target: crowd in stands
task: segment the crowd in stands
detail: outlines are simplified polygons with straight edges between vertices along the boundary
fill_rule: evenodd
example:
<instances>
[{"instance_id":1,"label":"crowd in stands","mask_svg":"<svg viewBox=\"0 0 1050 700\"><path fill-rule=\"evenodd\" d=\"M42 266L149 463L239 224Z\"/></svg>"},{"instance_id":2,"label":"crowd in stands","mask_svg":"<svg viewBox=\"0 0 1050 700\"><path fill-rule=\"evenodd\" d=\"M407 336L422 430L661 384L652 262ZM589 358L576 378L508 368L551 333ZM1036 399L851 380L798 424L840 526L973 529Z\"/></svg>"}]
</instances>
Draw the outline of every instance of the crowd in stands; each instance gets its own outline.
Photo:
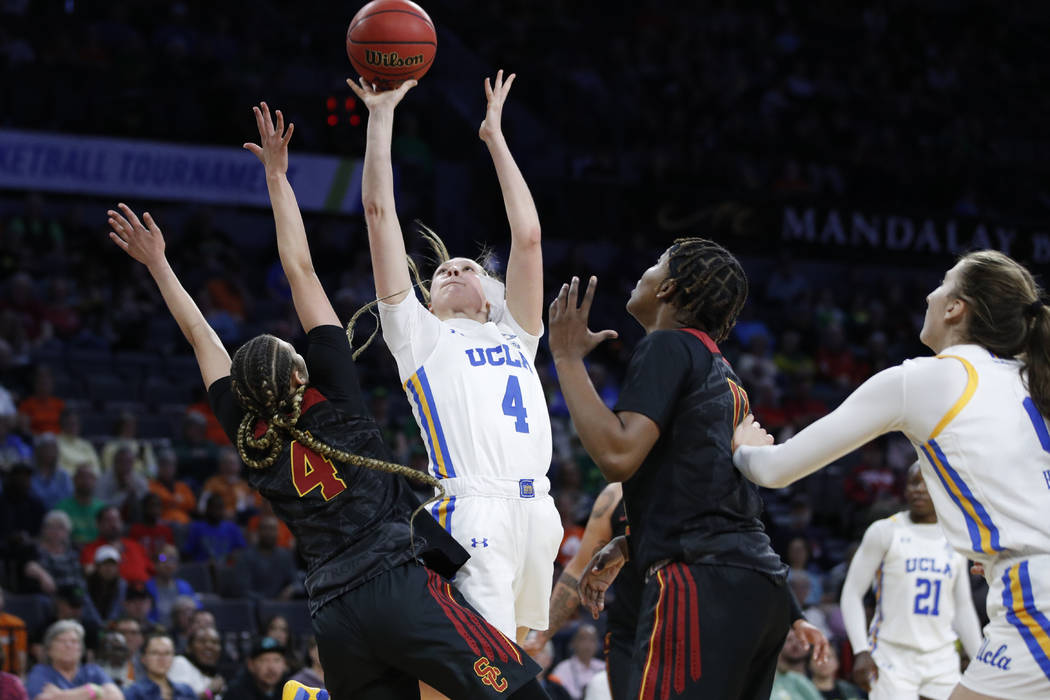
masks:
<instances>
[{"instance_id":1,"label":"crowd in stands","mask_svg":"<svg viewBox=\"0 0 1050 700\"><path fill-rule=\"evenodd\" d=\"M547 299L571 274L600 276L591 326L621 331L588 359L591 376L603 400L614 406L627 360L641 332L621 308L637 278L668 244L636 203L658 191L682 189L704 201L733 197L831 197L856 202L892 202L950 214L1045 218L1050 194L1043 189L1047 133L1039 119L1047 77L1040 44L1050 19L1047 7L988 3L800 3L532 2L521 0L477 5L468 13L449 0L428 1L443 42L434 68L399 111L395 158L402 174L404 217L465 225L438 229L457 253L473 254L472 241L506 229L489 163L471 160L477 123L452 116L457 67L440 60L457 40L474 56L480 75L501 66L520 72L511 107L531 114L542 138L520 156L543 215ZM32 193L0 197L0 583L8 596L0 614L2 667L29 682L34 664L60 666L79 644L92 662L59 667L109 693L108 678L127 695L142 680L169 677L203 699L243 683L265 689L294 672L308 685L323 678L309 632L294 538L240 475L245 468L208 408L195 364L145 272L105 240L104 212L112 201ZM345 7L325 3L289 18L280 3L114 2L98 4L0 0L0 126L238 146L253 132L248 107L265 95L297 120L293 149L361 156L362 133L325 127L322 96L343 93ZM749 303L723 350L738 371L758 418L781 441L826 413L870 374L926 351L917 342L925 295L935 284L942 260L898 274L865 265L797 260L741 241L752 286ZM890 435L788 489L765 493L767 524L809 618L835 642L837 656L813 669L789 642L782 653L782 672L800 671L823 691L848 669L851 659L836 601L854 545L869 522L900 509L905 472L916 456L908 441ZM269 212L163 204L150 209L167 234L169 258L211 323L230 348L262 331L303 342L277 258ZM542 349L537 364L548 394L554 437L553 490L566 533L558 562L573 556L602 478L576 438L549 359ZM317 270L344 320L374 296L361 218L306 215ZM427 457L391 359L380 341L360 357L371 409L398 461L425 470ZM552 690L579 699L596 655L596 628L574 623L544 654ZM437 160L467 165L470 186L451 192L433 172ZM512 141L530 128L509 112ZM714 236L735 250L733 236L698 228ZM354 344L372 332L365 315Z\"/></svg>"}]
</instances>

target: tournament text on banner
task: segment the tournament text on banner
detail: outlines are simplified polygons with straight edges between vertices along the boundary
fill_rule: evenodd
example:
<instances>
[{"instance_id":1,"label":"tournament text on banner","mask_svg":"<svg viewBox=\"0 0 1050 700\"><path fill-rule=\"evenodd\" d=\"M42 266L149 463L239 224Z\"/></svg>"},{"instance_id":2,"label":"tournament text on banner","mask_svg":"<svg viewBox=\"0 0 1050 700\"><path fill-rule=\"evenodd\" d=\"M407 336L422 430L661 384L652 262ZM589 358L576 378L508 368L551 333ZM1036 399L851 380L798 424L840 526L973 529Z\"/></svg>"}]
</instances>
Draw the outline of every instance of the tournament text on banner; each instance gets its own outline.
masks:
<instances>
[{"instance_id":1,"label":"tournament text on banner","mask_svg":"<svg viewBox=\"0 0 1050 700\"><path fill-rule=\"evenodd\" d=\"M172 200L270 207L263 166L253 155L240 148L226 148L0 129L0 189L37 190L163 200ZM362 160L295 153L290 160L288 176L303 210L354 213L361 213L360 190Z\"/></svg>"}]
</instances>

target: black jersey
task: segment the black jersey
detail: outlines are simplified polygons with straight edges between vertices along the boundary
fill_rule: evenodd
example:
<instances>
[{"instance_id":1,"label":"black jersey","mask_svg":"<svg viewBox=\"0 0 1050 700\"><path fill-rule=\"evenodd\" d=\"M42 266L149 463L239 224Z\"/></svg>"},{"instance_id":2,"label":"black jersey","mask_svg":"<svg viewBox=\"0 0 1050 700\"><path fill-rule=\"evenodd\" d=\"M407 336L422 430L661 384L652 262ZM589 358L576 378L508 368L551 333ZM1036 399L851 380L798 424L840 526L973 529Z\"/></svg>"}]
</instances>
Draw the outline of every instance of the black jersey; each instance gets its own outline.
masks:
<instances>
[{"instance_id":1,"label":"black jersey","mask_svg":"<svg viewBox=\"0 0 1050 700\"><path fill-rule=\"evenodd\" d=\"M446 577L467 558L465 551L424 513L415 519L416 547L410 543L409 518L419 502L403 477L330 460L297 441L290 441L272 466L262 469L247 468L247 479L271 504L275 513L291 530L307 566L306 586L313 612L328 601L386 571L412 560L414 555L436 554L436 560L455 562L451 569L434 565ZM306 361L312 383L304 395L298 427L324 443L353 454L390 461L390 454L380 437L380 430L364 406L345 333L339 326L322 326L309 333L310 347ZM233 397L230 377L224 377L208 387L211 405L231 440L236 440L236 432L244 413ZM261 421L254 428L258 435L266 428Z\"/></svg>"},{"instance_id":2,"label":"black jersey","mask_svg":"<svg viewBox=\"0 0 1050 700\"><path fill-rule=\"evenodd\" d=\"M640 342L630 361L625 382L615 410L642 413L660 427L660 437L635 474L623 484L624 500L630 523L631 555L643 575L653 564L667 560L740 566L754 569L783 580L788 569L772 549L760 519L762 502L757 489L733 465L731 443L734 428L749 411L747 396L737 376L707 334L691 329L652 332Z\"/></svg>"}]
</instances>

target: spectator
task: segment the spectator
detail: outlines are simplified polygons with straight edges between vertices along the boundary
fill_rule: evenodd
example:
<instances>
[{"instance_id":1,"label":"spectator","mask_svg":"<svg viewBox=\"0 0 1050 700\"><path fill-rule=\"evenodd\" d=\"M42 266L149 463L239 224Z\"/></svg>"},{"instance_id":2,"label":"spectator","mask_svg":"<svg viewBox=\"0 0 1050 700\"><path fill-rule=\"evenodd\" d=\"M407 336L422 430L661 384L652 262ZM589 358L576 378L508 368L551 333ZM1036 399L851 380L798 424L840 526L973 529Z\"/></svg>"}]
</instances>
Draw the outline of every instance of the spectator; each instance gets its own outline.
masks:
<instances>
[{"instance_id":1,"label":"spectator","mask_svg":"<svg viewBox=\"0 0 1050 700\"><path fill-rule=\"evenodd\" d=\"M240 530L233 522L223 519L224 509L222 498L214 493L209 493L202 497L202 503L204 507L204 519L195 521L190 525L185 546L185 553L190 560L202 562L207 561L225 564L234 552L247 546Z\"/></svg>"},{"instance_id":2,"label":"spectator","mask_svg":"<svg viewBox=\"0 0 1050 700\"><path fill-rule=\"evenodd\" d=\"M291 551L277 546L278 530L278 519L273 516L265 516L260 520L257 544L239 551L235 559L236 582L242 587L239 593L254 598L287 600L302 589L300 582L294 555Z\"/></svg>"},{"instance_id":3,"label":"spectator","mask_svg":"<svg viewBox=\"0 0 1050 700\"><path fill-rule=\"evenodd\" d=\"M69 516L72 523L72 540L75 545L81 546L98 538L97 517L106 504L94 496L98 478L97 469L86 463L79 466L73 476L73 495L59 502L55 507Z\"/></svg>"},{"instance_id":4,"label":"spectator","mask_svg":"<svg viewBox=\"0 0 1050 700\"><path fill-rule=\"evenodd\" d=\"M255 507L256 493L247 482L240 475L242 465L240 458L235 449L228 447L220 450L218 460L218 474L208 478L203 487L201 495L202 499L208 494L216 494L221 497L224 508L224 517L229 520L237 520L239 515Z\"/></svg>"},{"instance_id":5,"label":"spectator","mask_svg":"<svg viewBox=\"0 0 1050 700\"><path fill-rule=\"evenodd\" d=\"M7 413L0 413L0 471L6 471L16 462L32 462L34 450L17 433L12 432L15 424L15 416ZM52 435L46 433L40 435Z\"/></svg>"},{"instance_id":6,"label":"spectator","mask_svg":"<svg viewBox=\"0 0 1050 700\"><path fill-rule=\"evenodd\" d=\"M174 578L179 565L179 552L173 544L166 544L156 556L154 567L154 576L146 585L146 589L154 601L149 618L151 622L158 622L168 628L172 626L173 609L177 600L182 597L189 597L194 603L194 608L200 608L200 602L192 586L186 580Z\"/></svg>"},{"instance_id":7,"label":"spectator","mask_svg":"<svg viewBox=\"0 0 1050 700\"><path fill-rule=\"evenodd\" d=\"M805 570L798 570L792 569L789 578L789 583L796 598L804 607L803 613L809 623L818 628L825 637L832 638L832 633L829 628L827 617L823 610L816 604L806 604L812 597L811 593L814 577Z\"/></svg>"},{"instance_id":8,"label":"spectator","mask_svg":"<svg viewBox=\"0 0 1050 700\"><path fill-rule=\"evenodd\" d=\"M51 371L47 366L42 365L37 368L34 378L34 391L32 395L22 400L18 407L19 412L25 416L29 424L29 431L34 434L47 432L52 433L57 433L61 430L60 419L66 403L53 395L54 380Z\"/></svg>"},{"instance_id":9,"label":"spectator","mask_svg":"<svg viewBox=\"0 0 1050 700\"><path fill-rule=\"evenodd\" d=\"M0 656L3 660L0 664L0 670L20 676L24 675L27 670L28 633L25 621L13 614L4 612L4 591L0 588ZM0 694L0 699L4 698Z\"/></svg>"},{"instance_id":10,"label":"spectator","mask_svg":"<svg viewBox=\"0 0 1050 700\"><path fill-rule=\"evenodd\" d=\"M270 517L276 517L269 501L262 497L259 501L259 511L250 518L245 528L248 541L257 541L260 524L263 518ZM288 527L284 522L278 519L278 530L277 547L292 550L295 545L295 539Z\"/></svg>"},{"instance_id":11,"label":"spectator","mask_svg":"<svg viewBox=\"0 0 1050 700\"><path fill-rule=\"evenodd\" d=\"M162 502L159 496L153 492L149 492L141 500L141 522L134 523L129 530L128 536L142 545L150 559L154 560L165 546L174 544L174 534L170 526L160 521Z\"/></svg>"},{"instance_id":12,"label":"spectator","mask_svg":"<svg viewBox=\"0 0 1050 700\"><path fill-rule=\"evenodd\" d=\"M161 499L162 508L160 519L167 522L185 525L189 523L196 506L196 500L190 487L184 482L176 479L177 467L175 452L168 447L159 451L157 457L157 474L155 479L150 482L149 489Z\"/></svg>"},{"instance_id":13,"label":"spectator","mask_svg":"<svg viewBox=\"0 0 1050 700\"><path fill-rule=\"evenodd\" d=\"M560 683L574 700L581 700L588 684L594 674L604 669L604 662L594 657L598 650L598 636L596 628L589 624L580 624L570 642L570 650L572 655L555 666L550 675L552 679Z\"/></svg>"},{"instance_id":14,"label":"spectator","mask_svg":"<svg viewBox=\"0 0 1050 700\"><path fill-rule=\"evenodd\" d=\"M23 566L24 575L35 583L37 589L49 595L54 594L61 586L72 585L84 588L86 584L77 552L73 548L70 538L73 522L63 510L53 510L45 515L39 537L33 553Z\"/></svg>"},{"instance_id":15,"label":"spectator","mask_svg":"<svg viewBox=\"0 0 1050 700\"><path fill-rule=\"evenodd\" d=\"M155 473L156 465L156 460L153 449L149 442L136 438L137 419L134 413L130 411L122 411L116 424L115 437L104 444L101 453L101 460L104 474L113 470L116 455L118 450L123 447L128 448L131 452L135 473L144 478L149 478Z\"/></svg>"},{"instance_id":16,"label":"spectator","mask_svg":"<svg viewBox=\"0 0 1050 700\"><path fill-rule=\"evenodd\" d=\"M301 683L306 686L314 688L324 688L324 671L319 659L316 638L312 636L308 638L307 647L307 656L308 664L291 676L289 680L296 681Z\"/></svg>"},{"instance_id":17,"label":"spectator","mask_svg":"<svg viewBox=\"0 0 1050 700\"><path fill-rule=\"evenodd\" d=\"M87 463L93 466L98 474L101 470L101 462L94 446L87 440L80 436L81 425L79 413L74 410L68 408L62 411L60 421L60 431L57 438L59 455L58 460L59 466L72 474L82 464Z\"/></svg>"},{"instance_id":18,"label":"spectator","mask_svg":"<svg viewBox=\"0 0 1050 700\"><path fill-rule=\"evenodd\" d=\"M168 676L172 681L188 684L200 700L206 700L214 695L223 694L226 686L225 680L218 673L217 667L221 652L221 643L218 631L212 626L202 626L190 632L185 655L176 656Z\"/></svg>"},{"instance_id":19,"label":"spectator","mask_svg":"<svg viewBox=\"0 0 1050 700\"><path fill-rule=\"evenodd\" d=\"M180 595L173 602L170 615L171 621L167 628L170 630L178 652L182 654L185 650L194 613L200 609L200 601L195 597Z\"/></svg>"},{"instance_id":20,"label":"spectator","mask_svg":"<svg viewBox=\"0 0 1050 700\"><path fill-rule=\"evenodd\" d=\"M121 445L115 450L112 469L103 474L96 489L96 496L108 505L118 507L124 512L136 511L140 500L149 491L148 480L134 470L134 456L131 448L127 445Z\"/></svg>"},{"instance_id":21,"label":"spectator","mask_svg":"<svg viewBox=\"0 0 1050 700\"><path fill-rule=\"evenodd\" d=\"M572 700L568 692L560 683L557 679L552 676L548 676L548 672L553 662L554 656L554 647L552 642L548 641L545 645L533 659L539 664L540 668L537 678L541 686L553 700Z\"/></svg>"},{"instance_id":22,"label":"spectator","mask_svg":"<svg viewBox=\"0 0 1050 700\"><path fill-rule=\"evenodd\" d=\"M199 383L194 390L194 403L187 406L186 413L196 413L206 419L205 437L217 446L229 446L230 442L218 420L215 416L207 399L207 392Z\"/></svg>"},{"instance_id":23,"label":"spectator","mask_svg":"<svg viewBox=\"0 0 1050 700\"><path fill-rule=\"evenodd\" d=\"M145 633L146 627L138 618L128 615L123 615L111 624L111 629L121 635L125 640L134 679L142 676L141 655L145 640ZM134 588L129 587L129 596Z\"/></svg>"},{"instance_id":24,"label":"spectator","mask_svg":"<svg viewBox=\"0 0 1050 700\"><path fill-rule=\"evenodd\" d=\"M845 479L843 486L847 498L858 507L866 507L884 499L898 499L900 495L897 475L885 463L885 456L881 442L872 442L861 448L860 460Z\"/></svg>"},{"instance_id":25,"label":"spectator","mask_svg":"<svg viewBox=\"0 0 1050 700\"><path fill-rule=\"evenodd\" d=\"M149 617L152 611L153 598L146 589L144 584L137 583L128 585L121 610L121 619L130 619L136 621L141 635L141 631L150 627ZM140 649L136 647L135 651L136 655Z\"/></svg>"},{"instance_id":26,"label":"spectator","mask_svg":"<svg viewBox=\"0 0 1050 700\"><path fill-rule=\"evenodd\" d=\"M859 700L865 697L858 687L838 677L840 666L838 655L834 645L829 645L827 655L824 661L820 661L812 657L809 662L810 677L814 685L821 693L825 700Z\"/></svg>"},{"instance_id":27,"label":"spectator","mask_svg":"<svg viewBox=\"0 0 1050 700\"><path fill-rule=\"evenodd\" d=\"M104 673L112 679L113 683L120 688L124 688L134 682L135 675L127 642L122 634L112 630L103 633L100 643L100 651L97 663Z\"/></svg>"},{"instance_id":28,"label":"spectator","mask_svg":"<svg viewBox=\"0 0 1050 700\"><path fill-rule=\"evenodd\" d=\"M823 594L822 573L811 561L810 551L808 543L804 538L797 537L789 541L786 553L786 563L790 566L789 580L797 574L805 573L809 595L805 598L800 598L799 601L804 607L817 605L820 601Z\"/></svg>"},{"instance_id":29,"label":"spectator","mask_svg":"<svg viewBox=\"0 0 1050 700\"><path fill-rule=\"evenodd\" d=\"M44 505L47 510L52 510L63 500L69 498L73 495L73 480L69 473L58 466L58 446L56 436L51 433L43 433L36 436L35 441L35 468L31 480L31 491Z\"/></svg>"},{"instance_id":30,"label":"spectator","mask_svg":"<svg viewBox=\"0 0 1050 700\"><path fill-rule=\"evenodd\" d=\"M55 622L64 620L76 622L85 630L84 643L89 651L96 652L100 635L100 627L97 613L86 596L85 588L75 585L68 584L59 587L52 599L53 603L52 614L40 630L30 630L30 639L31 645L41 642L41 634Z\"/></svg>"},{"instance_id":31,"label":"spectator","mask_svg":"<svg viewBox=\"0 0 1050 700\"><path fill-rule=\"evenodd\" d=\"M150 560L143 547L135 540L122 536L124 526L119 509L113 506L106 506L98 512L97 519L98 537L81 551L81 562L87 571L93 563L96 549L107 544L118 552L120 564L120 576L129 583L145 583L150 577Z\"/></svg>"},{"instance_id":32,"label":"spectator","mask_svg":"<svg viewBox=\"0 0 1050 700\"><path fill-rule=\"evenodd\" d=\"M286 651L285 647L272 638L264 637L254 643L246 663L246 673L242 671L231 683L225 695L240 700L276 700L281 695L281 681L287 671L285 656Z\"/></svg>"},{"instance_id":33,"label":"spectator","mask_svg":"<svg viewBox=\"0 0 1050 700\"><path fill-rule=\"evenodd\" d=\"M50 625L44 637L44 645L47 663L37 665L30 671L26 684L27 693L32 700L43 700L60 699L65 696L54 691L78 690L87 686L86 697L102 700L124 700L121 691L96 664L80 664L84 649L84 628L77 622L70 620L62 620Z\"/></svg>"},{"instance_id":34,"label":"spectator","mask_svg":"<svg viewBox=\"0 0 1050 700\"><path fill-rule=\"evenodd\" d=\"M87 589L88 595L103 621L115 620L121 612L128 584L120 575L121 555L115 547L106 544L98 547L94 550L93 561L94 565L87 577Z\"/></svg>"},{"instance_id":35,"label":"spectator","mask_svg":"<svg viewBox=\"0 0 1050 700\"><path fill-rule=\"evenodd\" d=\"M822 700L822 694L805 675L806 666L810 653L804 641L796 635L792 628L788 633L778 659L770 700Z\"/></svg>"},{"instance_id":36,"label":"spectator","mask_svg":"<svg viewBox=\"0 0 1050 700\"><path fill-rule=\"evenodd\" d=\"M125 700L196 700L197 696L189 685L172 680L169 676L174 660L174 646L172 638L162 634L152 636L146 641L142 657L145 674L142 678L124 689Z\"/></svg>"},{"instance_id":37,"label":"spectator","mask_svg":"<svg viewBox=\"0 0 1050 700\"><path fill-rule=\"evenodd\" d=\"M28 700L28 696L24 686L18 675L5 671L0 671L0 700ZM0 668L6 668L7 662L3 646L0 646Z\"/></svg>"},{"instance_id":38,"label":"spectator","mask_svg":"<svg viewBox=\"0 0 1050 700\"><path fill-rule=\"evenodd\" d=\"M47 511L43 503L31 492L32 467L25 463L18 463L12 467L4 480L4 487L0 497L0 532L6 541L8 551L13 552L25 547L39 534L43 519Z\"/></svg>"},{"instance_id":39,"label":"spectator","mask_svg":"<svg viewBox=\"0 0 1050 700\"><path fill-rule=\"evenodd\" d=\"M584 700L612 700L611 690L606 669L603 669L594 675L588 683L583 696Z\"/></svg>"},{"instance_id":40,"label":"spectator","mask_svg":"<svg viewBox=\"0 0 1050 700\"><path fill-rule=\"evenodd\" d=\"M181 438L173 442L173 448L184 478L199 486L213 474L219 448L206 438L207 420L198 412L189 412L184 417Z\"/></svg>"}]
</instances>

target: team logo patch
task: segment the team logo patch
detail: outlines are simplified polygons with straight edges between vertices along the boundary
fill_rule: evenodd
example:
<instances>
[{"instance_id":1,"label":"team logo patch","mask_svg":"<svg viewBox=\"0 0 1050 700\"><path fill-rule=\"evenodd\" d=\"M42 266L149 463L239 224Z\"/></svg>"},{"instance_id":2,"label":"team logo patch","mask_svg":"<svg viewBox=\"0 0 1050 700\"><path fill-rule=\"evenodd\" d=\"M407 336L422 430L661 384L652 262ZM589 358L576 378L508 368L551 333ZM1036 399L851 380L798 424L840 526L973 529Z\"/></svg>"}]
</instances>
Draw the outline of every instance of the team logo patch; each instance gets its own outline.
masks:
<instances>
[{"instance_id":1,"label":"team logo patch","mask_svg":"<svg viewBox=\"0 0 1050 700\"><path fill-rule=\"evenodd\" d=\"M535 498L534 479L521 479L519 482L519 490L521 498Z\"/></svg>"},{"instance_id":2,"label":"team logo patch","mask_svg":"<svg viewBox=\"0 0 1050 700\"><path fill-rule=\"evenodd\" d=\"M482 681L483 684L491 687L498 692L502 693L507 689L508 683L505 678L501 678L501 670L495 666L491 664L487 658L483 656L477 659L473 667L476 674Z\"/></svg>"}]
</instances>

